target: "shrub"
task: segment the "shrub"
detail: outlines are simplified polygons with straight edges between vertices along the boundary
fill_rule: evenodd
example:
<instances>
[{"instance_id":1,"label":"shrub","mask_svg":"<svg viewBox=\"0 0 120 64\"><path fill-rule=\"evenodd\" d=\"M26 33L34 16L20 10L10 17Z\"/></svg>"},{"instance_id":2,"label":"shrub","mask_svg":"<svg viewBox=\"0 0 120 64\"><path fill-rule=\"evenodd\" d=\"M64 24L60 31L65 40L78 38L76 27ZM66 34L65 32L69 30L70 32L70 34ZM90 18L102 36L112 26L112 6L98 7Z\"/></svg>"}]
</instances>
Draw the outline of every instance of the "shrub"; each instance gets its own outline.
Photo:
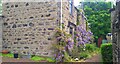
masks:
<instances>
[{"instance_id":1,"label":"shrub","mask_svg":"<svg viewBox=\"0 0 120 64\"><path fill-rule=\"evenodd\" d=\"M71 57L75 59L76 58L79 56L78 48L76 47L75 46L71 52Z\"/></svg>"},{"instance_id":2,"label":"shrub","mask_svg":"<svg viewBox=\"0 0 120 64\"><path fill-rule=\"evenodd\" d=\"M101 47L101 51L103 62L113 62L112 59L113 55L112 57L112 44L110 43L105 43L107 44L102 44Z\"/></svg>"},{"instance_id":3,"label":"shrub","mask_svg":"<svg viewBox=\"0 0 120 64\"><path fill-rule=\"evenodd\" d=\"M98 48L93 44L86 44L85 50L86 50L90 52L96 51Z\"/></svg>"},{"instance_id":4,"label":"shrub","mask_svg":"<svg viewBox=\"0 0 120 64\"><path fill-rule=\"evenodd\" d=\"M88 58L88 53L84 52L81 52L80 55L80 59Z\"/></svg>"},{"instance_id":5,"label":"shrub","mask_svg":"<svg viewBox=\"0 0 120 64\"><path fill-rule=\"evenodd\" d=\"M98 54L99 50L100 49L96 47L95 44L86 44L85 49L85 51L84 49L83 51L84 47L81 47L79 48L80 52L80 59L82 59L91 58L94 54Z\"/></svg>"}]
</instances>

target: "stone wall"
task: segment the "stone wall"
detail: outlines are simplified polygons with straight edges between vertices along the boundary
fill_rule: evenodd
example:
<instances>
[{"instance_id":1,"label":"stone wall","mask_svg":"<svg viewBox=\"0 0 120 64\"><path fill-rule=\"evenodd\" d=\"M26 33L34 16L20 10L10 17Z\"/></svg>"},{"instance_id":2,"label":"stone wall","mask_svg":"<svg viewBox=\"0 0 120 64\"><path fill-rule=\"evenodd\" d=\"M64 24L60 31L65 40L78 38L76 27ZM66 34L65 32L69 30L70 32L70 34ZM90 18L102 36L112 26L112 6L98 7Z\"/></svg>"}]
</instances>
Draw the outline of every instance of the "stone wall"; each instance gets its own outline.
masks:
<instances>
[{"instance_id":1,"label":"stone wall","mask_svg":"<svg viewBox=\"0 0 120 64\"><path fill-rule=\"evenodd\" d=\"M0 53L2 50L2 25L3 21L2 17L0 17Z\"/></svg>"},{"instance_id":2,"label":"stone wall","mask_svg":"<svg viewBox=\"0 0 120 64\"><path fill-rule=\"evenodd\" d=\"M120 36L120 13L119 15L120 11L120 7L119 9L120 5L120 1L119 3L118 1L114 11L111 12L111 16L112 28L112 37L113 51L113 62L119 62L120 60L120 38L119 40Z\"/></svg>"},{"instance_id":3,"label":"stone wall","mask_svg":"<svg viewBox=\"0 0 120 64\"><path fill-rule=\"evenodd\" d=\"M62 23L64 26L64 28L63 29L68 33L73 35L74 38L74 32L76 27L77 21L77 15L78 11L77 10L74 6L74 5L71 7L72 11L72 15L70 12L70 3L68 2L63 2L62 5L63 3L62 8Z\"/></svg>"},{"instance_id":4,"label":"stone wall","mask_svg":"<svg viewBox=\"0 0 120 64\"><path fill-rule=\"evenodd\" d=\"M58 27L59 23L59 14L58 9L59 11L58 3L56 2L10 2L8 3L3 3L3 11L2 15L5 16L3 26L4 24L3 33L3 49L7 49L13 52L13 51L17 51L22 53L23 54L31 53L32 54L46 56L52 56L53 54L53 50L51 50L52 44L56 42L53 40L53 37L55 33L55 28Z\"/></svg>"},{"instance_id":5,"label":"stone wall","mask_svg":"<svg viewBox=\"0 0 120 64\"><path fill-rule=\"evenodd\" d=\"M53 43L56 43L56 41L57 40L53 39L56 31L55 32L55 28L57 28L61 27L61 22L64 26L65 27L61 29L65 30L68 33L72 34L74 39L74 32L76 27L77 21L77 15L79 12L73 5L72 8L72 15L71 15L69 10L70 10L69 6L70 6L69 2L62 2L62 20L61 17L61 2L56 2L53 1L49 2L15 2L3 3L2 8L3 6L3 10L1 11L5 11L1 14L4 16L3 21L4 19L3 26L3 41L2 46L3 44L3 49L5 49L9 50L13 52L16 51L21 52L21 54L26 54L28 53L36 55L47 56L53 56L54 49L53 51L51 48Z\"/></svg>"}]
</instances>

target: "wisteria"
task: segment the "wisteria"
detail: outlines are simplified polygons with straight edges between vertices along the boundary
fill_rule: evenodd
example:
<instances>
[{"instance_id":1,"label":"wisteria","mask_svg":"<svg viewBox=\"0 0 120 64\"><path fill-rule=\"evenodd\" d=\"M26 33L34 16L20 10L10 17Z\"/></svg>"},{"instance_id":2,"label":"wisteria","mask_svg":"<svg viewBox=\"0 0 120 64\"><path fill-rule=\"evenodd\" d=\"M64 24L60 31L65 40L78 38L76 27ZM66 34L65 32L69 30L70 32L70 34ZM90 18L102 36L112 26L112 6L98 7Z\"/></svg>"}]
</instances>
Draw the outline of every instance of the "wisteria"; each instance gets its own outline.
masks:
<instances>
[{"instance_id":1,"label":"wisteria","mask_svg":"<svg viewBox=\"0 0 120 64\"><path fill-rule=\"evenodd\" d=\"M76 40L78 41L78 45L83 44L89 43L90 39L91 40L92 33L89 29L89 31L85 30L82 26L81 28L81 25L78 25L76 29L77 35L76 33L77 39Z\"/></svg>"},{"instance_id":2,"label":"wisteria","mask_svg":"<svg viewBox=\"0 0 120 64\"><path fill-rule=\"evenodd\" d=\"M68 52L69 55L69 52L75 47L73 46L79 47L77 46L83 45L85 48L85 44L90 42L91 38L92 34L93 35L91 31L89 29L88 31L84 29L81 25L80 25L76 27L76 34L75 35L76 39L75 39L77 42L76 43L78 44L75 44L74 40L73 39L75 38L69 37L71 36L67 37L69 35L67 34L62 30L58 29L56 33L56 37L58 44L57 45L61 46L59 47L58 48L57 54L55 54L56 61L64 61L62 60L64 57L64 52Z\"/></svg>"}]
</instances>

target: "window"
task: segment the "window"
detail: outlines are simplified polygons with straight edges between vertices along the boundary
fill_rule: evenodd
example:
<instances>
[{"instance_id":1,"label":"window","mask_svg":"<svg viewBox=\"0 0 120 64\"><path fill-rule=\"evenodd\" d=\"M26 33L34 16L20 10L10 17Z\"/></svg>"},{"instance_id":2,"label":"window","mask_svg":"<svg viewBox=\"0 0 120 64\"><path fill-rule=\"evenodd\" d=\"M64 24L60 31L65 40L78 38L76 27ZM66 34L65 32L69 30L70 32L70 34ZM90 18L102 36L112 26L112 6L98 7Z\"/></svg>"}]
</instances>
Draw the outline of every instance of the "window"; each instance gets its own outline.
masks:
<instances>
[{"instance_id":1,"label":"window","mask_svg":"<svg viewBox=\"0 0 120 64\"><path fill-rule=\"evenodd\" d=\"M69 0L69 11L72 16L72 13L73 9L72 11L73 5L73 0Z\"/></svg>"}]
</instances>

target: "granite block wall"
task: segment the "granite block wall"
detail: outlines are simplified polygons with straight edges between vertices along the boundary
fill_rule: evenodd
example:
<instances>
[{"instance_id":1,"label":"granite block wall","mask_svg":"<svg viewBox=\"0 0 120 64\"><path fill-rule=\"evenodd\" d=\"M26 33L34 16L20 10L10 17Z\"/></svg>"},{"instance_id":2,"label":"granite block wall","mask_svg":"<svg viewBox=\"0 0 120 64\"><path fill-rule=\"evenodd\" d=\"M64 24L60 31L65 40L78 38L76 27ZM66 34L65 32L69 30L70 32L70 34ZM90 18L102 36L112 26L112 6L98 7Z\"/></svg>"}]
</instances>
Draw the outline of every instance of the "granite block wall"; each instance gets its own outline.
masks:
<instances>
[{"instance_id":1,"label":"granite block wall","mask_svg":"<svg viewBox=\"0 0 120 64\"><path fill-rule=\"evenodd\" d=\"M112 38L113 52L113 62L119 62L120 60L120 38L119 40L120 36L120 13L119 15L120 11L120 7L119 9L120 5L120 1L119 3L118 1L114 11L111 12L111 16L112 28ZM113 63L116 64L120 64L118 63Z\"/></svg>"},{"instance_id":2,"label":"granite block wall","mask_svg":"<svg viewBox=\"0 0 120 64\"><path fill-rule=\"evenodd\" d=\"M2 25L3 21L2 17L0 17L0 53L2 50Z\"/></svg>"},{"instance_id":3,"label":"granite block wall","mask_svg":"<svg viewBox=\"0 0 120 64\"><path fill-rule=\"evenodd\" d=\"M2 15L4 15L5 16L3 26L4 24L3 33L3 49L7 49L13 52L13 51L17 51L22 53L20 54L26 54L28 53L37 55L48 56L52 56L54 50L51 50L52 44L53 43L55 43L55 40L51 39L54 37L55 32L55 28L58 27L59 27L59 20L60 22L59 15L59 6L57 2L11 2L7 3L3 3L3 11Z\"/></svg>"},{"instance_id":4,"label":"granite block wall","mask_svg":"<svg viewBox=\"0 0 120 64\"><path fill-rule=\"evenodd\" d=\"M63 2L62 5L63 3L62 10L62 22L64 26L64 28L63 29L68 33L73 35L74 38L74 32L76 27L77 21L77 15L78 11L77 10L74 6L75 5L71 6L71 8L70 7L70 5L71 5L69 1L67 2ZM72 13L70 13L70 9L73 9L72 10ZM73 3L74 3L74 2L73 1ZM72 32L72 33L71 34L71 32Z\"/></svg>"},{"instance_id":5,"label":"granite block wall","mask_svg":"<svg viewBox=\"0 0 120 64\"><path fill-rule=\"evenodd\" d=\"M69 10L70 10L69 6L70 6L69 2L62 2L62 14L61 12L61 2L56 2L53 1L49 2L9 2L3 3L2 8L3 6L2 12L3 10L2 15L4 16L3 20L3 27L2 31L3 31L2 37L3 39L2 43L3 47L1 48L6 49L12 52L17 51L22 54L24 54L24 55L29 53L33 55L49 56L53 56L54 52L55 51L51 49L53 43L57 43L56 40L57 39L53 39L55 34L56 33L55 28L57 28L61 27L61 23L65 26L63 29L64 30L68 33L71 33L70 31L72 31L72 34L74 37L74 32L76 27L77 19L77 15L78 11L77 10L74 6L72 7L73 11L71 16ZM62 15L62 19L61 18L61 13Z\"/></svg>"}]
</instances>

